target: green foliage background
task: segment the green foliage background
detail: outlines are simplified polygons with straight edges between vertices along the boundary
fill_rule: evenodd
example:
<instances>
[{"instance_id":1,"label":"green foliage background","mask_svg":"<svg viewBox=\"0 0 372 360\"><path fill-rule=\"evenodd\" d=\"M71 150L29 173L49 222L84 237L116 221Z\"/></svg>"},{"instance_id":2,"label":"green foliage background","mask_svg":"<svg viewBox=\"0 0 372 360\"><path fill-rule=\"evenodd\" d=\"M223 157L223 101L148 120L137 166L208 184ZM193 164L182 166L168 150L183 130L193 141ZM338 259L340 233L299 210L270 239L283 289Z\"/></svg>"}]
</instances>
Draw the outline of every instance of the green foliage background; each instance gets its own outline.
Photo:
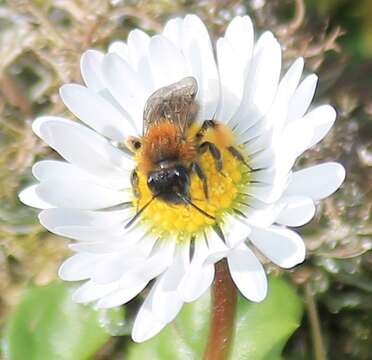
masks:
<instances>
[{"instance_id":1,"label":"green foliage background","mask_svg":"<svg viewBox=\"0 0 372 360\"><path fill-rule=\"evenodd\" d=\"M320 80L316 102L331 102L338 109L338 119L335 127L323 142L305 155L298 165L327 160L341 161L347 169L347 180L336 195L319 205L316 219L300 230L306 241L308 256L304 264L286 273L266 263L267 270L271 273L270 296L263 304L253 304L239 299L238 322L231 359L274 360L278 359L297 360L325 359L321 352L324 347L328 359L371 360L372 318L371 192L372 138L372 1L366 0L259 0L174 0L123 1L91 0L2 0L0 5L0 331L2 342L1 356L7 359L72 359L199 359L206 341L209 309L208 295L193 304L187 305L175 322L154 339L144 344L133 344L128 335L141 298L120 309L98 312L89 307L72 304L69 295L71 286L56 281L57 266L69 255L65 241L47 232L37 223L37 212L19 204L17 193L33 181L30 168L37 159L57 156L32 134L30 124L35 116L46 113L70 116L58 97L58 87L67 82L81 82L79 71L79 57L84 50L91 47L105 49L111 41L126 38L131 29L138 27L152 34L160 31L167 18L188 13L196 13L206 22L213 36L220 36L231 18L238 14L251 14L258 32L268 28L275 33L283 46L285 67L298 56L306 57L306 71L318 72Z\"/></svg>"}]
</instances>

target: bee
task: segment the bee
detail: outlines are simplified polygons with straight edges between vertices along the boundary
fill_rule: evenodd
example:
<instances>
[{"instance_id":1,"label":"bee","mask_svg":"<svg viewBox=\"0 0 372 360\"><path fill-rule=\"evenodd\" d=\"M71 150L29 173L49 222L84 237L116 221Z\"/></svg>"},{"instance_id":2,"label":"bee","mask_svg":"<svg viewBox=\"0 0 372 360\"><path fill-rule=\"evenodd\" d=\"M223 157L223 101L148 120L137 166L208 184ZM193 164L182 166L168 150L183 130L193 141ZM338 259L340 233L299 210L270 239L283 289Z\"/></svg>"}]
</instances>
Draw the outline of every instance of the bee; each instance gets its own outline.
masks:
<instances>
[{"instance_id":1,"label":"bee","mask_svg":"<svg viewBox=\"0 0 372 360\"><path fill-rule=\"evenodd\" d=\"M135 154L138 161L138 167L132 172L131 179L134 195L139 196L138 187L138 170L147 177L147 184L153 195L152 199L139 210L136 215L128 225L132 223L149 204L156 198L171 204L177 204L184 203L190 205L208 217L215 219L192 202L190 191L190 178L192 173L196 174L202 182L205 198L208 199L208 191L207 178L198 161L199 156L206 151L210 151L218 171L222 172L223 166L221 152L216 145L208 141L203 141L204 133L211 128L218 130L220 124L214 120L205 120L194 136L189 136L189 130L195 121L198 108L196 100L198 85L195 77L186 77L168 86L163 87L154 92L148 99L145 105L143 117L143 133L141 137L129 137L126 142L127 148ZM227 146L228 150L236 157L244 162L243 156L232 146Z\"/></svg>"}]
</instances>

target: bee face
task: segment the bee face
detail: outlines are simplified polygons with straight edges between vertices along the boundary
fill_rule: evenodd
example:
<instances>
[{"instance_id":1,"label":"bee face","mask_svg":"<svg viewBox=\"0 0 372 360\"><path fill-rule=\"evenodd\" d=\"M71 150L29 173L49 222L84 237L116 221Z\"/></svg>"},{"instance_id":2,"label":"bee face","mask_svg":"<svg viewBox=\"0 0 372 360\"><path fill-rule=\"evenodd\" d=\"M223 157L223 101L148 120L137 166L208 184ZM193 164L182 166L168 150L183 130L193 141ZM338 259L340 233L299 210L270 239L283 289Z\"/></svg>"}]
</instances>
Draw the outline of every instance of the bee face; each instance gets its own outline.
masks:
<instances>
[{"instance_id":1,"label":"bee face","mask_svg":"<svg viewBox=\"0 0 372 360\"><path fill-rule=\"evenodd\" d=\"M153 194L157 196L164 201L176 204L178 203L182 203L185 201L182 199L189 199L190 197L189 192L190 178L188 170L182 165L175 165L170 167L165 168L155 171L149 173L147 179L147 183L149 188Z\"/></svg>"}]
</instances>

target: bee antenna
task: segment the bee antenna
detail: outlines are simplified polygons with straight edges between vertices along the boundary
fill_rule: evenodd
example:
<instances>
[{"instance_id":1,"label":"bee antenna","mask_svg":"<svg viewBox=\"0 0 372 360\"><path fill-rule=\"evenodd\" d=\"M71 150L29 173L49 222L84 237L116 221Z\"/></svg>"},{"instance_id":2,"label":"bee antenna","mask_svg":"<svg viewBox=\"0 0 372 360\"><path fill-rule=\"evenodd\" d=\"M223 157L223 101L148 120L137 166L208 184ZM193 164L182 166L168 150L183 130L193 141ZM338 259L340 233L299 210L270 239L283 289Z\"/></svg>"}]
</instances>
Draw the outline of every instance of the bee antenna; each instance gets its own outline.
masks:
<instances>
[{"instance_id":1,"label":"bee antenna","mask_svg":"<svg viewBox=\"0 0 372 360\"><path fill-rule=\"evenodd\" d=\"M177 196L186 203L193 207L194 208L202 214L209 218L213 220L215 220L215 217L214 217L196 205L189 199L183 195L179 193L176 193Z\"/></svg>"},{"instance_id":2,"label":"bee antenna","mask_svg":"<svg viewBox=\"0 0 372 360\"><path fill-rule=\"evenodd\" d=\"M152 202L159 194L153 196L141 209L136 212L136 213L129 222L125 225L125 229L129 228L137 219L143 212Z\"/></svg>"}]
</instances>

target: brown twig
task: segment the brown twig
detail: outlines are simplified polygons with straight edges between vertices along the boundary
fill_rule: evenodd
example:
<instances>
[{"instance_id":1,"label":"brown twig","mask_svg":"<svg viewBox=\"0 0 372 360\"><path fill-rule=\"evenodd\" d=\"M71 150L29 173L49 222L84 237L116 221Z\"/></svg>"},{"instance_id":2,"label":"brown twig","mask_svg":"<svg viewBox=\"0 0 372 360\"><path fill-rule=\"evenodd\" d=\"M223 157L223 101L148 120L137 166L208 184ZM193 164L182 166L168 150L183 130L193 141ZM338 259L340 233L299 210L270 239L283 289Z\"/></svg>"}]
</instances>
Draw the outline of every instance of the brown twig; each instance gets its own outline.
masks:
<instances>
[{"instance_id":1,"label":"brown twig","mask_svg":"<svg viewBox=\"0 0 372 360\"><path fill-rule=\"evenodd\" d=\"M295 32L300 28L304 21L305 17L305 7L304 0L295 0L295 12L293 17L291 21L286 24L279 27L276 32L280 37L285 36L287 36L294 33Z\"/></svg>"},{"instance_id":2,"label":"brown twig","mask_svg":"<svg viewBox=\"0 0 372 360\"><path fill-rule=\"evenodd\" d=\"M215 265L216 271L212 295L212 315L208 342L204 356L204 360L226 360L229 354L234 330L235 315L236 311L237 293L236 288L230 276L226 260L222 260Z\"/></svg>"},{"instance_id":3,"label":"brown twig","mask_svg":"<svg viewBox=\"0 0 372 360\"><path fill-rule=\"evenodd\" d=\"M326 352L324 346L322 336L320 323L315 301L309 283L305 283L305 295L307 311L309 319L310 324L310 328L312 336L314 356L314 360L327 360Z\"/></svg>"},{"instance_id":4,"label":"brown twig","mask_svg":"<svg viewBox=\"0 0 372 360\"><path fill-rule=\"evenodd\" d=\"M5 72L0 76L0 88L3 95L7 102L12 105L20 109L23 114L27 117L32 116L32 106L27 96L23 93L21 89L14 80L11 75L10 75Z\"/></svg>"}]
</instances>

